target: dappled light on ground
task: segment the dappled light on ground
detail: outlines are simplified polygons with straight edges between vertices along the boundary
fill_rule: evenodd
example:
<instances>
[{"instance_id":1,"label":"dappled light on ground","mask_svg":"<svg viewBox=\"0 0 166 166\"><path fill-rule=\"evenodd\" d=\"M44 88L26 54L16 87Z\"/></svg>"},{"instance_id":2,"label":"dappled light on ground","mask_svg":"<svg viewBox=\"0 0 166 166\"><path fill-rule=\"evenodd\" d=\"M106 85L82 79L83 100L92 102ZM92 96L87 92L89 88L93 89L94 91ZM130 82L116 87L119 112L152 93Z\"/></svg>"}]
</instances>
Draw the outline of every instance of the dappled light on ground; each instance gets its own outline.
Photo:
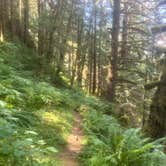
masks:
<instances>
[{"instance_id":1,"label":"dappled light on ground","mask_svg":"<svg viewBox=\"0 0 166 166\"><path fill-rule=\"evenodd\" d=\"M79 114L77 113L75 113L75 123L74 123L72 131L67 140L67 144L65 148L60 154L59 156L60 160L60 165L63 166L78 166L78 162L77 159L78 155L80 152L83 146L82 142L83 140L83 133L81 129L81 118Z\"/></svg>"}]
</instances>

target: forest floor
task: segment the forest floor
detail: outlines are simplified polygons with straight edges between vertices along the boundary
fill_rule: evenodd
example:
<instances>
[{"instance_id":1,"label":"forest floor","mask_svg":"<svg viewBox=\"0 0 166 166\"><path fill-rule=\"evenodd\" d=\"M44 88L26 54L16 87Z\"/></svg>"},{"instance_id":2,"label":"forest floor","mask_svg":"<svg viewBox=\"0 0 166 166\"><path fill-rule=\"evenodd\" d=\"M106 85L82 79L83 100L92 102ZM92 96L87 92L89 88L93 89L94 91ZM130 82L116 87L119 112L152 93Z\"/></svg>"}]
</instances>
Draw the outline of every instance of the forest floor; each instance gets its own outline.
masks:
<instances>
[{"instance_id":1,"label":"forest floor","mask_svg":"<svg viewBox=\"0 0 166 166\"><path fill-rule=\"evenodd\" d=\"M75 121L73 126L72 131L67 140L67 144L60 154L59 153L60 166L79 166L79 165L78 158L77 160L78 155L83 147L83 139L84 137L83 132L81 126L81 121L82 121L81 117L79 113L74 113L74 115Z\"/></svg>"}]
</instances>

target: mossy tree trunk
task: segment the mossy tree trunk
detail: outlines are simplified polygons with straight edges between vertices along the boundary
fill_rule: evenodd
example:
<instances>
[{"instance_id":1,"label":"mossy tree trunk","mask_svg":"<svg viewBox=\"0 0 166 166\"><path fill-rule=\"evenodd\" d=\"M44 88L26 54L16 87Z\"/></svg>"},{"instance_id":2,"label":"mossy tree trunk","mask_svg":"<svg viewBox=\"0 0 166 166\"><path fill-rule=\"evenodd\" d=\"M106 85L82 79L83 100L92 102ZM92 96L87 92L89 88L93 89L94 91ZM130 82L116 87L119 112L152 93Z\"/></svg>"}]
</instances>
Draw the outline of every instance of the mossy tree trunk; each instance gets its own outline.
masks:
<instances>
[{"instance_id":1,"label":"mossy tree trunk","mask_svg":"<svg viewBox=\"0 0 166 166\"><path fill-rule=\"evenodd\" d=\"M160 82L162 82L163 83L159 84L153 99L152 102L150 109L150 112L148 120L147 129L148 127L148 132L152 138L160 138L165 136L166 134L166 69L165 69L164 70ZM166 68L166 65L165 67L163 68Z\"/></svg>"}]
</instances>

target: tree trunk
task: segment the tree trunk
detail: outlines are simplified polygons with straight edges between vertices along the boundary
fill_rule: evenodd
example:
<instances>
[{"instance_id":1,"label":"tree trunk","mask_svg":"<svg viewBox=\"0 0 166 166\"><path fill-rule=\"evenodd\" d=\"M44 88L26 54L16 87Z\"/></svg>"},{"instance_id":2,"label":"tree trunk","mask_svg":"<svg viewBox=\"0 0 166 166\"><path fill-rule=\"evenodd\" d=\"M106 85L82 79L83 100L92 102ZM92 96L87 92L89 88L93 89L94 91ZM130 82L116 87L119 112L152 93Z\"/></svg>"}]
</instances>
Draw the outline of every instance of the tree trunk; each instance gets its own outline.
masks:
<instances>
[{"instance_id":1,"label":"tree trunk","mask_svg":"<svg viewBox=\"0 0 166 166\"><path fill-rule=\"evenodd\" d=\"M28 38L29 34L28 30L29 20L29 0L24 0L24 24L23 33L23 37L24 43L28 44Z\"/></svg>"},{"instance_id":2,"label":"tree trunk","mask_svg":"<svg viewBox=\"0 0 166 166\"><path fill-rule=\"evenodd\" d=\"M2 0L0 2L0 42L3 42L4 38L4 1Z\"/></svg>"},{"instance_id":3,"label":"tree trunk","mask_svg":"<svg viewBox=\"0 0 166 166\"><path fill-rule=\"evenodd\" d=\"M93 52L93 82L92 93L95 94L96 90L96 74L97 76L96 70L97 64L96 49L96 39L97 31L96 33L97 29L97 21L96 23L97 19L96 13L97 14L96 8L96 4L94 1L94 35L93 39L94 37Z\"/></svg>"},{"instance_id":4,"label":"tree trunk","mask_svg":"<svg viewBox=\"0 0 166 166\"><path fill-rule=\"evenodd\" d=\"M162 84L158 84L158 87L153 99L152 102L150 109L150 112L148 120L147 127L148 133L149 133L151 137L156 138L160 138L165 136L166 134L166 69L164 65L164 70L161 79Z\"/></svg>"},{"instance_id":5,"label":"tree trunk","mask_svg":"<svg viewBox=\"0 0 166 166\"><path fill-rule=\"evenodd\" d=\"M127 10L128 6L126 2L124 5L124 13L125 11L123 18L123 22L122 37L122 41L121 54L122 62L125 57L126 59L127 54L127 45L128 31L128 17ZM122 63L125 65L123 61Z\"/></svg>"},{"instance_id":6,"label":"tree trunk","mask_svg":"<svg viewBox=\"0 0 166 166\"><path fill-rule=\"evenodd\" d=\"M43 67L44 63L43 65L44 51L45 46L44 43L44 33L43 26L41 22L42 13L43 11L43 2L40 0L38 0L38 21L39 19L38 24L38 51L39 65L38 70L39 68L39 75L42 75L44 71L43 72Z\"/></svg>"},{"instance_id":7,"label":"tree trunk","mask_svg":"<svg viewBox=\"0 0 166 166\"><path fill-rule=\"evenodd\" d=\"M77 83L80 88L82 85L82 72L81 68L82 64L82 47L81 43L82 45L82 41L83 25L83 19L79 19L78 17L78 21L77 36L77 46L78 44L77 49L76 57L77 69Z\"/></svg>"},{"instance_id":8,"label":"tree trunk","mask_svg":"<svg viewBox=\"0 0 166 166\"><path fill-rule=\"evenodd\" d=\"M120 23L120 4L121 0L114 0L113 15L113 19L112 36L112 47L111 45L112 50L110 58L111 68L110 72L111 72L109 77L109 81L107 89L107 99L111 102L113 102L115 99L116 90L115 92L116 85L117 71L118 54L118 48L119 44L118 39L119 35Z\"/></svg>"},{"instance_id":9,"label":"tree trunk","mask_svg":"<svg viewBox=\"0 0 166 166\"><path fill-rule=\"evenodd\" d=\"M76 1L72 0L71 5L71 10L69 15L68 22L66 28L65 37L66 38L62 39L62 43L61 44L66 47L67 42L67 38L70 32L72 23L73 12L74 2ZM59 61L57 67L56 75L59 76L59 73L63 71L64 63L65 55L66 51L65 49L67 48L63 48L63 51L61 48L60 53ZM62 9L63 3L60 4L60 9Z\"/></svg>"}]
</instances>

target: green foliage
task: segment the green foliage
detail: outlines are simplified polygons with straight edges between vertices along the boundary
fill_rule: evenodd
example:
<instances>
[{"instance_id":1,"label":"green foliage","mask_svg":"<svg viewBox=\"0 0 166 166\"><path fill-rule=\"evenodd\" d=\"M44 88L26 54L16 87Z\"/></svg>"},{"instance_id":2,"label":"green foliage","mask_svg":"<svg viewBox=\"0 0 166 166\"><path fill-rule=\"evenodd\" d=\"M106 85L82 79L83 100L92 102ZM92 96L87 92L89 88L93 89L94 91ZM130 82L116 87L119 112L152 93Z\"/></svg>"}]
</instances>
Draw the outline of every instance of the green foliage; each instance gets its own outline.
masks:
<instances>
[{"instance_id":1,"label":"green foliage","mask_svg":"<svg viewBox=\"0 0 166 166\"><path fill-rule=\"evenodd\" d=\"M30 49L21 43L5 43L5 42L0 44L0 64L3 63L5 64L4 67L6 66L6 68L13 69L10 71L15 72L15 70L20 70L20 74L21 72L21 70L32 71L36 70L37 66L37 57L33 50ZM28 72L28 74L33 74L29 72ZM26 72L24 71L23 73L25 74ZM18 71L17 74L19 74ZM1 71L1 67L0 69Z\"/></svg>"},{"instance_id":2,"label":"green foliage","mask_svg":"<svg viewBox=\"0 0 166 166\"><path fill-rule=\"evenodd\" d=\"M28 79L23 78L19 76L11 76L11 78L6 79L0 82L0 99L3 100L9 104L13 107L22 108L23 110L32 111L41 109L44 105L51 106L58 106L62 105L71 106L72 102L69 91L68 91L64 89L60 90L55 88L48 83L42 82L38 82Z\"/></svg>"},{"instance_id":3,"label":"green foliage","mask_svg":"<svg viewBox=\"0 0 166 166\"><path fill-rule=\"evenodd\" d=\"M0 165L5 166L37 166L41 165L48 166L57 166L56 155L60 147L66 143L65 141L67 136L72 128L73 118L70 110L82 111L84 118L84 129L88 137L87 145L84 149L81 155L81 159L84 166L153 166L164 166L166 161L161 144L163 140L152 141L149 139L144 137L138 129L125 129L120 126L116 119L107 115L112 113L114 109L114 105L100 100L96 98L88 96L82 92L77 90L71 90L63 88L59 89L54 87L49 83L50 79L48 78L42 80L38 80L34 77L37 65L36 58L33 52L20 44L2 43L0 46ZM57 81L58 78L54 78L54 82L58 82L61 84L66 77ZM43 81L47 79L47 83Z\"/></svg>"},{"instance_id":4,"label":"green foliage","mask_svg":"<svg viewBox=\"0 0 166 166\"><path fill-rule=\"evenodd\" d=\"M20 166L20 165L27 166L40 165L44 165L48 163L41 158L48 155L49 154L57 153L57 151L54 147L50 147L46 144L44 140L41 140L40 136L37 132L28 130L29 127L29 129L36 125L36 121L40 120L34 113L22 111L19 111L15 109L9 107L9 106L6 102L2 101L0 103L0 165L7 166L13 165Z\"/></svg>"},{"instance_id":5,"label":"green foliage","mask_svg":"<svg viewBox=\"0 0 166 166\"><path fill-rule=\"evenodd\" d=\"M37 166L41 165L48 166L57 166L56 156L59 146L65 145L65 139L71 128L72 120L70 109L73 109L75 102L69 90L63 89L58 89L54 87L49 83L38 80L34 77L37 65L36 56L33 51L20 44L6 43L2 43L0 46L0 165L5 166ZM68 110L67 114L64 109Z\"/></svg>"},{"instance_id":6,"label":"green foliage","mask_svg":"<svg viewBox=\"0 0 166 166\"><path fill-rule=\"evenodd\" d=\"M88 113L84 113L84 129L88 136L88 141L87 145L83 151L81 155L81 159L84 165L91 166L99 166L97 165L106 166L111 166L109 165L118 166L164 166L166 161L166 157L163 152L163 148L162 144L164 139L161 139L156 141L152 141L148 138L144 137L140 130L140 129L127 129L122 128L116 120L112 117L98 112L94 110Z\"/></svg>"},{"instance_id":7,"label":"green foliage","mask_svg":"<svg viewBox=\"0 0 166 166\"><path fill-rule=\"evenodd\" d=\"M3 164L3 166L7 166L11 165L20 166L20 165L25 166L42 165L46 164L45 161L42 161L42 155L43 157L49 153L57 153L57 150L53 147L47 147L45 142L43 140L39 140L38 135L36 132L32 131L21 131L14 129L10 126L5 126L7 127L3 127L3 130L1 130L0 153L0 164Z\"/></svg>"},{"instance_id":8,"label":"green foliage","mask_svg":"<svg viewBox=\"0 0 166 166\"><path fill-rule=\"evenodd\" d=\"M8 122L21 127L29 127L35 124L36 122L36 120L38 120L37 116L35 116L35 114L29 112L14 110L16 109L10 109L6 107L0 106L0 118L2 118L2 119L7 121Z\"/></svg>"}]
</instances>

